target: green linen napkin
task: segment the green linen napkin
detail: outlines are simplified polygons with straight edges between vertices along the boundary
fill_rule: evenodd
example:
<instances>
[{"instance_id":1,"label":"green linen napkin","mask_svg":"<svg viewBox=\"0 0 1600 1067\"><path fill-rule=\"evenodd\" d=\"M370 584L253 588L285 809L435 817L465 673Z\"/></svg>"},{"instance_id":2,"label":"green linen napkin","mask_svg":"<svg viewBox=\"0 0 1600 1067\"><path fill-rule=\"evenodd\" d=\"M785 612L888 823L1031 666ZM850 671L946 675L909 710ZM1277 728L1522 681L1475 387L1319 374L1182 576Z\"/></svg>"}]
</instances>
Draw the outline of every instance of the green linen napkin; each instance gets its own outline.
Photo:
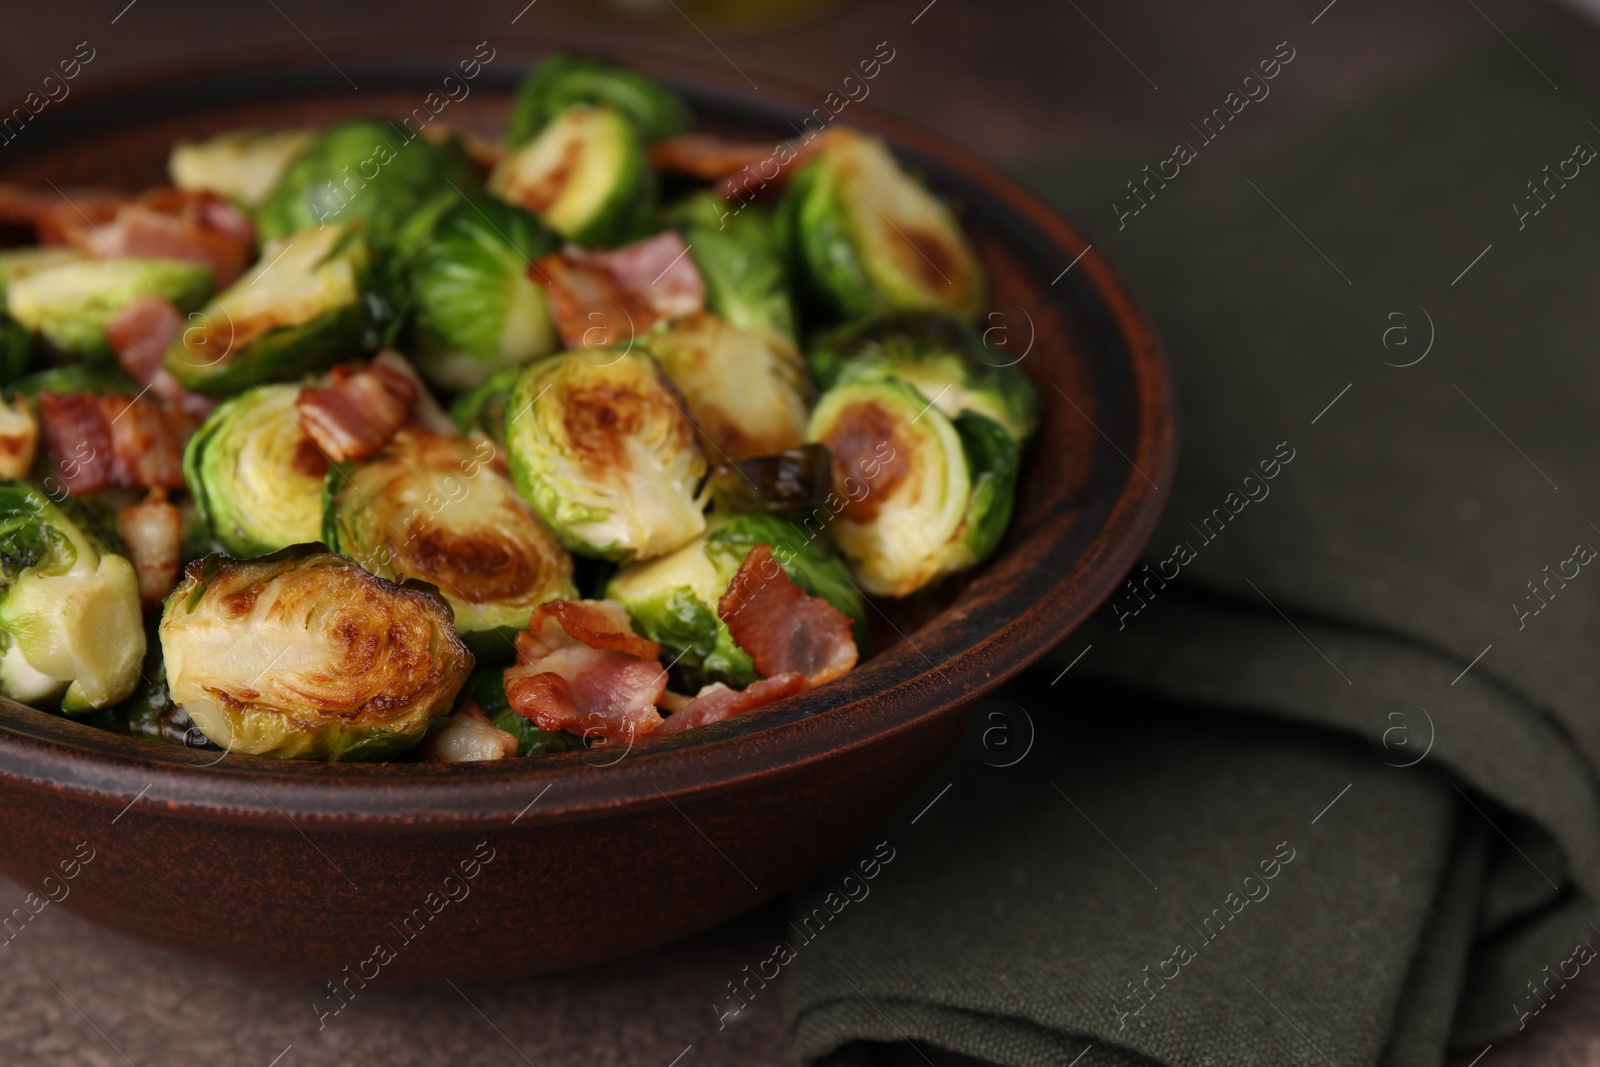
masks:
<instances>
[{"instance_id":1,"label":"green linen napkin","mask_svg":"<svg viewBox=\"0 0 1600 1067\"><path fill-rule=\"evenodd\" d=\"M1552 48L1494 38L1488 46L1245 154L1207 160L1201 133L1186 137L1197 157L1176 171L1155 151L1118 170L1083 162L1037 166L1025 172L1127 276L1165 338L1179 386L1184 449L1167 514L1131 584L1043 667L1006 691L1015 753L1032 722L1032 748L1010 767L981 738L878 836L895 857L868 884L839 870L797 902L785 963L787 1012L804 1063L1437 1065L1449 1044L1475 1052L1528 1026L1590 959L1600 896L1600 573L1590 573L1600 539L1600 169L1600 92Z\"/></svg>"}]
</instances>

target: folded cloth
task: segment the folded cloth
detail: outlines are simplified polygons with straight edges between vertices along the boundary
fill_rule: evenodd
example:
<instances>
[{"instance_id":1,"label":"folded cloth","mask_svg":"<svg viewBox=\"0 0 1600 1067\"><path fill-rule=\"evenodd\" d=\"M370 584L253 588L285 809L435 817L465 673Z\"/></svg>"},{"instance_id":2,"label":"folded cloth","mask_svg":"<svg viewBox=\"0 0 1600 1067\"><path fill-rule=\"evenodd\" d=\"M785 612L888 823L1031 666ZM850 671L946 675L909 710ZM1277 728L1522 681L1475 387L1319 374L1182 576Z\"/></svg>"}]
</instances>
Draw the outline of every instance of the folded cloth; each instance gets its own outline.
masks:
<instances>
[{"instance_id":1,"label":"folded cloth","mask_svg":"<svg viewBox=\"0 0 1600 1067\"><path fill-rule=\"evenodd\" d=\"M1476 1050L1528 1026L1590 959L1600 899L1600 566L1600 358L1600 166L1600 96L1576 62L1535 41L1491 44L1252 151L1210 160L1200 131L1174 178L1173 149L1151 153L1108 182L1104 162L1036 165L1025 172L1129 279L1166 341L1178 383L1185 445L1169 508L1141 566L1105 610L1004 696L1021 709L999 713L1034 746L1010 767L978 745L878 833L895 859L841 898L839 871L797 901L784 966L788 1015L803 1063L1438 1065L1448 1045Z\"/></svg>"}]
</instances>

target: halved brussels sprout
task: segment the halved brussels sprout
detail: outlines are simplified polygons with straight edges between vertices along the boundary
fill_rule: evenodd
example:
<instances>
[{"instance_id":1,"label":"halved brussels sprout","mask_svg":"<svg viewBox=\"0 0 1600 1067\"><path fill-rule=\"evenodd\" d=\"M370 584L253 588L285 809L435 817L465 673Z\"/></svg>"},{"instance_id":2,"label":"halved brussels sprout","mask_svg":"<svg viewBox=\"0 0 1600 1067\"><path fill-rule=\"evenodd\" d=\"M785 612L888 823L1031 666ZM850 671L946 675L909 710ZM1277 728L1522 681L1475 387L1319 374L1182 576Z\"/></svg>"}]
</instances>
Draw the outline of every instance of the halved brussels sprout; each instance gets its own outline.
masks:
<instances>
[{"instance_id":1,"label":"halved brussels sprout","mask_svg":"<svg viewBox=\"0 0 1600 1067\"><path fill-rule=\"evenodd\" d=\"M87 258L70 247L60 246L10 248L0 253L0 298L4 298L10 284L14 281L50 268L70 263L84 262Z\"/></svg>"},{"instance_id":2,"label":"halved brussels sprout","mask_svg":"<svg viewBox=\"0 0 1600 1067\"><path fill-rule=\"evenodd\" d=\"M635 351L582 350L545 358L521 371L508 404L506 440L511 472L519 490L572 551L622 562L660 556L685 544L705 529L701 484L707 468L695 431L671 385L651 358Z\"/></svg>"},{"instance_id":3,"label":"halved brussels sprout","mask_svg":"<svg viewBox=\"0 0 1600 1067\"><path fill-rule=\"evenodd\" d=\"M242 130L226 132L200 142L186 142L175 145L169 157L168 171L173 184L180 189L196 191L208 190L226 197L245 208L258 208L279 183L287 169L317 138L314 130L284 130L276 131Z\"/></svg>"},{"instance_id":4,"label":"halved brussels sprout","mask_svg":"<svg viewBox=\"0 0 1600 1067\"><path fill-rule=\"evenodd\" d=\"M953 422L909 385L894 379L845 381L824 393L812 415L807 436L827 444L832 452L836 509L830 506L819 521L832 520L828 527L868 593L904 597L941 577L975 564L994 550L1010 516L1019 461L1019 445L1002 427L981 415L966 410Z\"/></svg>"},{"instance_id":5,"label":"halved brussels sprout","mask_svg":"<svg viewBox=\"0 0 1600 1067\"><path fill-rule=\"evenodd\" d=\"M720 599L752 548L761 543L771 544L774 557L789 577L809 594L823 597L853 620L857 644L864 648L867 634L864 602L851 583L844 565L825 551L815 539L795 524L774 516L748 515L715 519L709 532L667 556L623 568L607 584L606 597L623 603L639 635L661 644L663 659L672 664L675 683L691 693L714 681L741 689L756 679L752 659L737 645L717 610Z\"/></svg>"},{"instance_id":6,"label":"halved brussels sprout","mask_svg":"<svg viewBox=\"0 0 1600 1067\"><path fill-rule=\"evenodd\" d=\"M13 277L6 289L6 310L18 323L41 336L53 347L68 356L110 358L114 355L106 339L105 326L135 298L148 295L161 296L185 313L199 306L212 291L212 270L206 265L173 260L120 258L113 260L72 260Z\"/></svg>"},{"instance_id":7,"label":"halved brussels sprout","mask_svg":"<svg viewBox=\"0 0 1600 1067\"><path fill-rule=\"evenodd\" d=\"M85 716L80 720L89 725L129 736L189 747L204 746L205 740L194 728L192 719L172 702L166 682L165 668L159 637L151 619L146 624L146 651L140 670L140 679L133 693L123 701Z\"/></svg>"},{"instance_id":8,"label":"halved brussels sprout","mask_svg":"<svg viewBox=\"0 0 1600 1067\"><path fill-rule=\"evenodd\" d=\"M464 189L477 186L476 169L454 141L438 144L417 136L407 141L391 122L370 119L345 122L324 128L290 166L257 211L256 221L262 240L273 241L307 228L364 219L374 245L387 247L406 220L429 198L453 184Z\"/></svg>"},{"instance_id":9,"label":"halved brussels sprout","mask_svg":"<svg viewBox=\"0 0 1600 1067\"><path fill-rule=\"evenodd\" d=\"M830 452L824 444L807 444L778 453L717 466L712 472L710 482L715 509L722 514L769 514L797 520L810 516L814 509L823 506L833 487Z\"/></svg>"},{"instance_id":10,"label":"halved brussels sprout","mask_svg":"<svg viewBox=\"0 0 1600 1067\"><path fill-rule=\"evenodd\" d=\"M544 60L520 87L505 134L505 145L513 148L529 141L572 104L608 104L627 117L647 142L683 132L690 125L687 109L673 92L636 72L596 60L568 55L556 55Z\"/></svg>"},{"instance_id":11,"label":"halved brussels sprout","mask_svg":"<svg viewBox=\"0 0 1600 1067\"><path fill-rule=\"evenodd\" d=\"M787 268L773 220L763 208L747 205L736 213L729 212L725 198L708 189L680 201L667 212L667 221L680 231L705 284L707 307L731 325L742 329L765 330L793 341L797 336Z\"/></svg>"},{"instance_id":12,"label":"halved brussels sprout","mask_svg":"<svg viewBox=\"0 0 1600 1067\"><path fill-rule=\"evenodd\" d=\"M225 401L216 408L186 444L183 460L184 477L201 517L218 543L228 552L239 557L259 556L296 544L316 541L322 536L322 494L329 462L301 428L295 403L301 386L282 384L256 387Z\"/></svg>"},{"instance_id":13,"label":"halved brussels sprout","mask_svg":"<svg viewBox=\"0 0 1600 1067\"><path fill-rule=\"evenodd\" d=\"M204 307L165 355L164 368L186 388L211 395L228 395L257 384L294 379L324 369L338 361L376 350L382 341L381 328L395 313L376 290L371 249L360 224L306 229L266 245L258 264Z\"/></svg>"},{"instance_id":14,"label":"halved brussels sprout","mask_svg":"<svg viewBox=\"0 0 1600 1067\"><path fill-rule=\"evenodd\" d=\"M734 328L709 312L694 312L646 335L642 342L686 400L688 413L695 421L711 455L733 461L776 453L804 442L809 390L802 356L788 341L769 331Z\"/></svg>"},{"instance_id":15,"label":"halved brussels sprout","mask_svg":"<svg viewBox=\"0 0 1600 1067\"><path fill-rule=\"evenodd\" d=\"M985 283L979 262L951 211L914 177L902 169L881 140L841 126L832 131L825 147L794 179L780 207L780 220L811 294L832 309L850 317L894 308L927 308L945 310L971 321L983 308Z\"/></svg>"},{"instance_id":16,"label":"halved brussels sprout","mask_svg":"<svg viewBox=\"0 0 1600 1067\"><path fill-rule=\"evenodd\" d=\"M605 598L622 603L633 622L636 634L661 645L663 660L670 664L674 683L686 692L696 693L702 686L718 680L734 688L743 688L756 679L755 669L750 656L740 649L716 609L732 575L723 575L708 555L705 534L668 555L627 566L614 575L605 588Z\"/></svg>"},{"instance_id":17,"label":"halved brussels sprout","mask_svg":"<svg viewBox=\"0 0 1600 1067\"><path fill-rule=\"evenodd\" d=\"M17 379L6 391L7 395L32 398L46 392L64 395L75 393L92 393L98 395L136 396L141 389L120 366L112 364L75 362L45 367Z\"/></svg>"},{"instance_id":18,"label":"halved brussels sprout","mask_svg":"<svg viewBox=\"0 0 1600 1067\"><path fill-rule=\"evenodd\" d=\"M505 444L506 410L510 394L521 371L521 367L507 367L496 372L472 390L461 395L451 407L450 416L465 434L484 434L500 446Z\"/></svg>"},{"instance_id":19,"label":"halved brussels sprout","mask_svg":"<svg viewBox=\"0 0 1600 1067\"><path fill-rule=\"evenodd\" d=\"M395 580L416 579L435 585L454 613L456 629L476 656L506 658L514 653L513 635L526 629L534 608L547 600L576 598L571 558L521 498L509 479L496 468L494 446L486 440L443 436L403 427L380 452L365 460L336 468L327 478L324 539L332 549L350 557L374 574Z\"/></svg>"},{"instance_id":20,"label":"halved brussels sprout","mask_svg":"<svg viewBox=\"0 0 1600 1067\"><path fill-rule=\"evenodd\" d=\"M159 629L171 697L209 739L229 752L292 758L381 761L409 748L425 737L429 718L448 712L474 661L453 628L449 608L431 589L399 585L368 573L352 561L313 545L301 545L245 562L215 555L191 564L165 606Z\"/></svg>"},{"instance_id":21,"label":"halved brussels sprout","mask_svg":"<svg viewBox=\"0 0 1600 1067\"><path fill-rule=\"evenodd\" d=\"M489 175L488 190L499 198L532 211L565 238L584 246L615 246L637 233L654 211L654 179L638 134L623 114L611 107L577 104L560 113L534 139L503 158Z\"/></svg>"},{"instance_id":22,"label":"halved brussels sprout","mask_svg":"<svg viewBox=\"0 0 1600 1067\"><path fill-rule=\"evenodd\" d=\"M555 251L560 241L536 216L502 201L480 196L460 197L449 192L453 202L436 217L430 233L411 258L408 271L414 303L412 343L406 347L416 365L433 384L452 391L476 387L498 369L520 364L558 349L559 337L546 301L544 286L530 276L531 260Z\"/></svg>"},{"instance_id":23,"label":"halved brussels sprout","mask_svg":"<svg viewBox=\"0 0 1600 1067\"><path fill-rule=\"evenodd\" d=\"M939 312L899 311L877 316L822 339L806 357L819 388L828 389L844 378L891 376L907 382L952 419L969 409L1004 427L1019 443L1028 441L1038 425L1038 397L1033 385L1020 370L987 348L974 330L959 320Z\"/></svg>"},{"instance_id":24,"label":"halved brussels sprout","mask_svg":"<svg viewBox=\"0 0 1600 1067\"><path fill-rule=\"evenodd\" d=\"M513 709L505 693L503 681L504 667L498 664L475 669L462 690L462 697L473 700L494 726L511 734L518 739L517 756L525 757L566 751L578 745L577 739L565 732L550 732L539 729L533 722Z\"/></svg>"},{"instance_id":25,"label":"halved brussels sprout","mask_svg":"<svg viewBox=\"0 0 1600 1067\"><path fill-rule=\"evenodd\" d=\"M8 316L0 315L0 386L12 387L26 374L32 361L33 349L32 335Z\"/></svg>"},{"instance_id":26,"label":"halved brussels sprout","mask_svg":"<svg viewBox=\"0 0 1600 1067\"><path fill-rule=\"evenodd\" d=\"M62 712L73 716L114 704L134 692L146 647L135 568L117 553L79 505L69 499L57 503L24 481L0 480L0 620L0 693L24 703L47 707L59 701Z\"/></svg>"}]
</instances>

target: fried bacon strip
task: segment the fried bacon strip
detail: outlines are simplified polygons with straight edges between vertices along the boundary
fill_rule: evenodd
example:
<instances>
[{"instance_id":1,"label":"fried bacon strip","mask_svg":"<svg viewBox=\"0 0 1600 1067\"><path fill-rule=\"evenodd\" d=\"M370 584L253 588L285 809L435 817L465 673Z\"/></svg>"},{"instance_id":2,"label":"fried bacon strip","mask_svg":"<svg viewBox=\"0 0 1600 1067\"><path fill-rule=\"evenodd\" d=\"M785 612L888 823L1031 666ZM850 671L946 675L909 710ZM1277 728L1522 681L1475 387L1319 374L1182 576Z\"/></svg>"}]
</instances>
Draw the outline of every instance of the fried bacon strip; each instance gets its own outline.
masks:
<instances>
[{"instance_id":1,"label":"fried bacon strip","mask_svg":"<svg viewBox=\"0 0 1600 1067\"><path fill-rule=\"evenodd\" d=\"M750 655L758 672L770 679L788 673L802 674L810 686L821 685L848 672L859 660L849 618L822 598L808 595L788 577L772 555L771 545L763 543L752 548L718 604L718 613L741 648Z\"/></svg>"},{"instance_id":2,"label":"fried bacon strip","mask_svg":"<svg viewBox=\"0 0 1600 1067\"><path fill-rule=\"evenodd\" d=\"M686 175L697 180L716 182L715 190L733 206L749 199L770 185L782 186L808 160L832 139L831 133L827 131L805 138L776 143L737 142L713 135L694 133L655 141L650 148L651 163L656 169Z\"/></svg>"},{"instance_id":3,"label":"fried bacon strip","mask_svg":"<svg viewBox=\"0 0 1600 1067\"><path fill-rule=\"evenodd\" d=\"M96 259L136 258L171 259L208 265L212 270L214 287L220 291L239 277L254 259L255 232L253 223L227 201L213 192L162 188L149 191L117 207L111 220L93 223L81 217L67 216L63 230L67 241L86 255Z\"/></svg>"},{"instance_id":4,"label":"fried bacon strip","mask_svg":"<svg viewBox=\"0 0 1600 1067\"><path fill-rule=\"evenodd\" d=\"M330 460L337 462L367 457L379 451L409 419L419 394L418 386L404 374L375 361L359 368L335 367L331 373L329 386L303 388L296 399L301 429Z\"/></svg>"},{"instance_id":5,"label":"fried bacon strip","mask_svg":"<svg viewBox=\"0 0 1600 1067\"><path fill-rule=\"evenodd\" d=\"M163 367L163 355L184 329L184 319L173 305L159 296L145 295L134 299L106 325L107 340L124 369L142 387L148 387L151 395L201 421L217 406L214 400L183 388Z\"/></svg>"},{"instance_id":6,"label":"fried bacon strip","mask_svg":"<svg viewBox=\"0 0 1600 1067\"><path fill-rule=\"evenodd\" d=\"M43 393L38 396L39 420L48 458L71 493L82 494L110 487L184 489L181 461L184 445L198 423L193 415L161 405L146 397L100 396L84 393L62 395Z\"/></svg>"},{"instance_id":7,"label":"fried bacon strip","mask_svg":"<svg viewBox=\"0 0 1600 1067\"><path fill-rule=\"evenodd\" d=\"M636 636L623 606L613 601L551 601L536 608L527 631L517 635L517 663L504 671L503 684L511 707L546 731L564 730L607 741L628 741L656 730L663 721L656 707L666 687L667 674L658 661L659 645Z\"/></svg>"},{"instance_id":8,"label":"fried bacon strip","mask_svg":"<svg viewBox=\"0 0 1600 1067\"><path fill-rule=\"evenodd\" d=\"M39 245L60 245L69 243L69 230L110 222L128 198L125 193L99 188L70 187L62 191L39 189L0 182L0 225L32 226Z\"/></svg>"},{"instance_id":9,"label":"fried bacon strip","mask_svg":"<svg viewBox=\"0 0 1600 1067\"><path fill-rule=\"evenodd\" d=\"M805 677L798 673L785 673L756 681L742 691L731 689L721 683L713 683L702 688L698 695L673 712L655 732L658 737L724 720L745 712L805 691L809 686Z\"/></svg>"},{"instance_id":10,"label":"fried bacon strip","mask_svg":"<svg viewBox=\"0 0 1600 1067\"><path fill-rule=\"evenodd\" d=\"M546 286L547 298L564 342L570 348L598 348L625 343L660 322L705 308L705 284L683 241L675 232L669 231L611 251L592 251L571 247L532 262L530 278Z\"/></svg>"}]
</instances>

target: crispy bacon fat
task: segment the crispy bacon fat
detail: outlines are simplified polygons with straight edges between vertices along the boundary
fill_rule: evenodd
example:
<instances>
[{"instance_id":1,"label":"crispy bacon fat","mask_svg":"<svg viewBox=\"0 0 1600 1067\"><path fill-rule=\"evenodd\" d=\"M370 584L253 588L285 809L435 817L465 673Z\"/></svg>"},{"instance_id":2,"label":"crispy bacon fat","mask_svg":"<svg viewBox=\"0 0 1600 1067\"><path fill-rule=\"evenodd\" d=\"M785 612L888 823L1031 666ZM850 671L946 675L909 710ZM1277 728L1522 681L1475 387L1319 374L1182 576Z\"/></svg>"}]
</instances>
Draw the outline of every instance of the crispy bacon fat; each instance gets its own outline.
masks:
<instances>
[{"instance_id":1,"label":"crispy bacon fat","mask_svg":"<svg viewBox=\"0 0 1600 1067\"><path fill-rule=\"evenodd\" d=\"M635 635L625 609L614 601L550 601L535 610L528 631L517 635L518 663L506 669L502 681L511 706L542 729L552 731L564 730L609 742L626 741L655 731L663 721L656 707L665 690L668 675L657 660L660 646Z\"/></svg>"},{"instance_id":2,"label":"crispy bacon fat","mask_svg":"<svg viewBox=\"0 0 1600 1067\"><path fill-rule=\"evenodd\" d=\"M651 162L656 169L682 174L698 180L716 182L715 190L732 204L741 203L771 184L782 184L831 139L829 133L778 143L739 142L708 134L689 134L660 140L650 145Z\"/></svg>"},{"instance_id":3,"label":"crispy bacon fat","mask_svg":"<svg viewBox=\"0 0 1600 1067\"><path fill-rule=\"evenodd\" d=\"M718 613L741 648L750 655L758 672L769 678L797 672L812 686L821 685L848 672L857 662L858 656L849 618L823 598L808 595L788 577L772 555L771 546L763 543L752 548L718 604Z\"/></svg>"},{"instance_id":4,"label":"crispy bacon fat","mask_svg":"<svg viewBox=\"0 0 1600 1067\"><path fill-rule=\"evenodd\" d=\"M255 233L253 223L222 197L207 191L191 192L165 188L151 190L118 207L110 221L95 224L68 216L64 230L67 240L87 256L100 259L133 258L171 259L202 264L211 267L214 287L220 291L237 279L254 259Z\"/></svg>"},{"instance_id":5,"label":"crispy bacon fat","mask_svg":"<svg viewBox=\"0 0 1600 1067\"><path fill-rule=\"evenodd\" d=\"M41 433L49 460L71 493L75 495L112 487L182 489L185 485L180 467L184 445L198 423L192 415L161 405L147 397L101 396L84 393L61 395L43 392L38 399Z\"/></svg>"},{"instance_id":6,"label":"crispy bacon fat","mask_svg":"<svg viewBox=\"0 0 1600 1067\"><path fill-rule=\"evenodd\" d=\"M799 693L809 688L806 678L798 673L785 673L756 681L742 691L731 689L720 682L705 686L695 698L689 700L666 719L655 734L666 735L724 720L742 713Z\"/></svg>"},{"instance_id":7,"label":"crispy bacon fat","mask_svg":"<svg viewBox=\"0 0 1600 1067\"><path fill-rule=\"evenodd\" d=\"M705 308L705 283L678 234L669 231L612 251L588 251L574 247L533 261L529 277L546 286L547 297L563 341L568 348L597 348L625 344L657 323Z\"/></svg>"},{"instance_id":8,"label":"crispy bacon fat","mask_svg":"<svg viewBox=\"0 0 1600 1067\"><path fill-rule=\"evenodd\" d=\"M381 363L374 362L357 369L337 367L330 374L329 386L303 388L296 399L301 429L331 461L337 462L368 457L381 449L408 420L419 395L417 385L405 375Z\"/></svg>"}]
</instances>

